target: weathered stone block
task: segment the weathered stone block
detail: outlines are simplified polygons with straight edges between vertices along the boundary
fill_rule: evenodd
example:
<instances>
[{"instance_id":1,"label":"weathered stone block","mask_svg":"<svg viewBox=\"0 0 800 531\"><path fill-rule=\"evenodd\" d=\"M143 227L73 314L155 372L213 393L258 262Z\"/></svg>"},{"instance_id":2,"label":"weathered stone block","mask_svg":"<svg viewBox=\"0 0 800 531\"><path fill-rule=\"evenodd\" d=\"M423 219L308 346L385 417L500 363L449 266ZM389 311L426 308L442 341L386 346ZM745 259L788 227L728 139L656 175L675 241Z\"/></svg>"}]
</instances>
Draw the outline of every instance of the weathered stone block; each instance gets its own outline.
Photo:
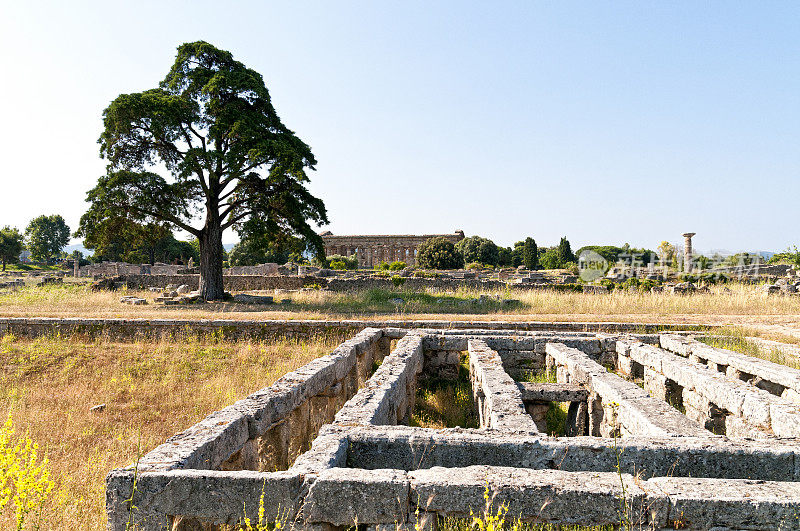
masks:
<instances>
[{"instance_id":1,"label":"weathered stone block","mask_svg":"<svg viewBox=\"0 0 800 531\"><path fill-rule=\"evenodd\" d=\"M405 472L394 470L371 470L332 468L320 472L310 488L303 509L304 520L311 523L322 522L342 526L384 523L388 524L403 523L409 512L409 481Z\"/></svg>"},{"instance_id":2,"label":"weathered stone block","mask_svg":"<svg viewBox=\"0 0 800 531\"><path fill-rule=\"evenodd\" d=\"M663 493L669 500L669 512L667 524L675 528L704 529L792 529L798 527L798 507L800 507L800 484L785 482L764 482L741 479L737 480L725 480L698 478L661 477L648 480L645 484L645 490Z\"/></svg>"},{"instance_id":3,"label":"weathered stone block","mask_svg":"<svg viewBox=\"0 0 800 531\"><path fill-rule=\"evenodd\" d=\"M509 518L549 523L570 524L581 524L588 522L599 525L618 523L619 500L623 497L623 486L618 475L611 473L578 473L553 470L534 470L502 467L472 466L464 468L447 469L438 467L410 472L411 501L425 511L457 517L470 517L471 513L483 514L486 507L484 493L488 488L494 511L502 504L507 505ZM623 475L626 501L634 508L633 522L647 523L649 515L645 508L645 494L628 475ZM657 501L653 500L653 510L663 511Z\"/></svg>"}]
</instances>

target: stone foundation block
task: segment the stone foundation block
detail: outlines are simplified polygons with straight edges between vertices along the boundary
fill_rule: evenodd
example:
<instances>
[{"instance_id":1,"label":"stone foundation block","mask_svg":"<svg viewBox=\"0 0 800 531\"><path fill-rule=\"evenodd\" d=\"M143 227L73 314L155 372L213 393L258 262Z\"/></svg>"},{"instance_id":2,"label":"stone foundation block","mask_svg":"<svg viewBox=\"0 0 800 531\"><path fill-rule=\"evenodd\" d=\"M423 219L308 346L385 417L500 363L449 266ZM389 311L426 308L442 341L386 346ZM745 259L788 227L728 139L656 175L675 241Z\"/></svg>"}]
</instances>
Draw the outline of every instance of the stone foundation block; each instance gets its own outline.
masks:
<instances>
[{"instance_id":1,"label":"stone foundation block","mask_svg":"<svg viewBox=\"0 0 800 531\"><path fill-rule=\"evenodd\" d=\"M489 510L495 512L501 504L507 504L508 510L507 519L518 518L529 521L567 525L591 522L598 525L619 523L619 502L623 494L619 476L612 473L577 473L552 470L535 470L482 466L472 467L448 469L438 467L410 472L411 502L425 511L451 516L469 518L472 513L483 514L486 509L484 494L488 490L492 505ZM631 476L625 474L622 478L626 489L625 500L633 508L633 523L646 523L649 518L644 491L638 487ZM651 511L666 513L665 504L654 500Z\"/></svg>"},{"instance_id":2,"label":"stone foundation block","mask_svg":"<svg viewBox=\"0 0 800 531\"><path fill-rule=\"evenodd\" d=\"M649 479L644 486L645 490L663 493L670 500L667 523L672 529L797 529L800 503L800 484L785 482L766 482L747 480L729 480L662 477Z\"/></svg>"},{"instance_id":3,"label":"stone foundation block","mask_svg":"<svg viewBox=\"0 0 800 531\"><path fill-rule=\"evenodd\" d=\"M338 468L332 468L320 472L306 496L303 512L303 519L310 523L328 523L340 526L352 526L358 524L402 524L409 513L409 480L404 472L396 470L369 470Z\"/></svg>"},{"instance_id":4,"label":"stone foundation block","mask_svg":"<svg viewBox=\"0 0 800 531\"><path fill-rule=\"evenodd\" d=\"M752 438L757 439L774 437L762 427L756 426L739 417L730 416L724 417L724 428L726 436L736 438Z\"/></svg>"}]
</instances>

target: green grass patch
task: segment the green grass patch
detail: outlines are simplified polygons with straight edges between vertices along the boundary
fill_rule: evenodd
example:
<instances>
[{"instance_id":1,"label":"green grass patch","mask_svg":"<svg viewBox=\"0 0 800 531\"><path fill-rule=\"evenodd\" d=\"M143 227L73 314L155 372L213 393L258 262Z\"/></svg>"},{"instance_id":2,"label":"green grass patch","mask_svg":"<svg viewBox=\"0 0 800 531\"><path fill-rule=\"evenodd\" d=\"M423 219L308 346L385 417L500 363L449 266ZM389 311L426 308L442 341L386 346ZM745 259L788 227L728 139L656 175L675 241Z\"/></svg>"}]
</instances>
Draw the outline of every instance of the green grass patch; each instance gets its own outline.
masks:
<instances>
[{"instance_id":1,"label":"green grass patch","mask_svg":"<svg viewBox=\"0 0 800 531\"><path fill-rule=\"evenodd\" d=\"M409 424L416 427L437 428L451 428L455 427L470 428L477 428L479 423L476 407L473 398L466 356L462 356L457 379L430 377L420 380L416 394L415 406Z\"/></svg>"},{"instance_id":2,"label":"green grass patch","mask_svg":"<svg viewBox=\"0 0 800 531\"><path fill-rule=\"evenodd\" d=\"M436 528L440 531L501 531L505 530L512 531L614 531L615 527L611 525L599 526L565 525L545 524L526 522L505 515L499 519L496 515L484 515L470 519L454 517L439 517Z\"/></svg>"}]
</instances>

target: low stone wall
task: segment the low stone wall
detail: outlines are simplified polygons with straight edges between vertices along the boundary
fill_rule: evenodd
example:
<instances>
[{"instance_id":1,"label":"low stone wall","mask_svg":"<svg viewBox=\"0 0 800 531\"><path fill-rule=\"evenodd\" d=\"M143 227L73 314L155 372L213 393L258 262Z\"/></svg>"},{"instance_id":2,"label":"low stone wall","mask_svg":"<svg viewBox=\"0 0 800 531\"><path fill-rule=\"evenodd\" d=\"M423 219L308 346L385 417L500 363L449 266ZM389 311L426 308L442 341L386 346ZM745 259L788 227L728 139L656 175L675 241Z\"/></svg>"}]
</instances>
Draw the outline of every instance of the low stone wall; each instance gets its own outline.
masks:
<instances>
[{"instance_id":1,"label":"low stone wall","mask_svg":"<svg viewBox=\"0 0 800 531\"><path fill-rule=\"evenodd\" d=\"M516 286L512 286L500 281L471 279L437 278L425 278L403 277L401 288L413 290L452 291L459 289L466 289L478 291L502 291L519 288ZM397 288L391 278L372 278L343 279L333 278L327 280L327 289L338 292L355 291L361 291L369 289L376 289L393 290Z\"/></svg>"},{"instance_id":2,"label":"low stone wall","mask_svg":"<svg viewBox=\"0 0 800 531\"><path fill-rule=\"evenodd\" d=\"M324 279L308 276L299 276L227 275L224 278L224 288L229 291L269 290L280 289L298 289L316 284L325 286ZM124 278L129 289L164 288L169 285L186 285L193 290L199 289L199 275L186 274L188 275L128 275Z\"/></svg>"},{"instance_id":3,"label":"low stone wall","mask_svg":"<svg viewBox=\"0 0 800 531\"><path fill-rule=\"evenodd\" d=\"M198 320L168 319L27 318L0 318L0 335L10 333L20 337L36 337L49 334L59 334L63 336L77 335L91 337L129 338L146 337L178 337L188 335L213 335L233 339L264 339L280 337L298 338L311 337L317 335L355 333L365 327L423 329L456 329L471 330L482 329L502 333L514 333L552 330L568 332L626 331L670 328L677 329L679 325L613 323L551 322L467 321L405 320L396 319L376 320L257 320L235 319L202 319ZM456 339L464 346L459 350L466 350L466 339Z\"/></svg>"},{"instance_id":4,"label":"low stone wall","mask_svg":"<svg viewBox=\"0 0 800 531\"><path fill-rule=\"evenodd\" d=\"M391 425L408 422L414 403L417 377L422 370L422 336L412 332L400 339L391 355L386 358L365 387L358 392L336 415L334 425L351 426L360 424Z\"/></svg>"},{"instance_id":5,"label":"low stone wall","mask_svg":"<svg viewBox=\"0 0 800 531\"><path fill-rule=\"evenodd\" d=\"M460 359L460 352L466 351L469 339L484 339L488 347L497 351L503 363L503 367L513 379L521 379L545 369L545 346L553 338L557 336L564 344L577 348L602 363L612 363L615 358L614 339L610 336L601 338L597 333L572 331L554 332L543 332L531 330L519 330L512 332L497 330L447 330L425 329L426 334L424 342L425 358L425 371L434 368L441 373L456 373ZM640 339L657 341L657 336L636 335ZM460 328L455 322L453 328Z\"/></svg>"},{"instance_id":6,"label":"low stone wall","mask_svg":"<svg viewBox=\"0 0 800 531\"><path fill-rule=\"evenodd\" d=\"M224 269L223 273L226 277L236 275L259 276L279 275L279 265L275 263L266 263L252 266L234 266Z\"/></svg>"},{"instance_id":7,"label":"low stone wall","mask_svg":"<svg viewBox=\"0 0 800 531\"><path fill-rule=\"evenodd\" d=\"M670 334L660 334L660 344L662 348L685 357L694 362L704 364L712 369L732 377L751 383L757 387L800 405L800 370L743 354L735 351L713 347L687 337Z\"/></svg>"},{"instance_id":8,"label":"low stone wall","mask_svg":"<svg viewBox=\"0 0 800 531\"><path fill-rule=\"evenodd\" d=\"M478 409L480 427L509 431L539 433L532 417L526 412L520 391L513 379L504 371L502 361L499 355L482 340L470 339L468 345L470 374L472 382L474 401Z\"/></svg>"},{"instance_id":9,"label":"low stone wall","mask_svg":"<svg viewBox=\"0 0 800 531\"><path fill-rule=\"evenodd\" d=\"M577 383L585 385L591 393L588 401L589 433L596 436L608 437L637 435L660 436L707 436L712 435L697 423L689 419L661 400L654 398L635 384L612 373L582 352L559 343L548 343L546 350L549 364L551 359L557 368L558 382Z\"/></svg>"},{"instance_id":10,"label":"low stone wall","mask_svg":"<svg viewBox=\"0 0 800 531\"><path fill-rule=\"evenodd\" d=\"M480 465L573 471L615 472L619 463L622 472L647 478L659 476L756 479L766 481L800 481L800 446L797 439L751 440L747 439L735 440L719 436L708 437L634 436L618 439L594 437L543 437L539 435L508 434L495 431L452 429L435 430L402 426L372 427L357 427L349 432L346 458L349 467L367 469L395 468L408 471L436 467L464 467Z\"/></svg>"},{"instance_id":11,"label":"low stone wall","mask_svg":"<svg viewBox=\"0 0 800 531\"><path fill-rule=\"evenodd\" d=\"M800 436L800 406L738 379L660 348L628 340L619 340L617 344L617 353L620 359L630 359L619 365L639 364L641 369L632 366L631 371L641 370L644 374L644 388L657 397L661 395L683 408L689 418L700 422L713 431L739 437L759 437L772 436L795 437Z\"/></svg>"}]
</instances>

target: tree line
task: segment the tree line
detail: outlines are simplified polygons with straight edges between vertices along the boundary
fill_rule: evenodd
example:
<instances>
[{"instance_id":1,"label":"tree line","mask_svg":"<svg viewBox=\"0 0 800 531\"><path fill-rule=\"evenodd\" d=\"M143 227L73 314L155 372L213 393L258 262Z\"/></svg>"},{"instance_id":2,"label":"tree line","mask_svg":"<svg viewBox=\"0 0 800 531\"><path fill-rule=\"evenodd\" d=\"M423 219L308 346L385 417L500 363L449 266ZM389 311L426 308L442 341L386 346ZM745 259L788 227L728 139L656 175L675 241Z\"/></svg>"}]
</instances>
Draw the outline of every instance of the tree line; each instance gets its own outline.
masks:
<instances>
[{"instance_id":1,"label":"tree line","mask_svg":"<svg viewBox=\"0 0 800 531\"><path fill-rule=\"evenodd\" d=\"M68 244L70 236L70 230L62 216L58 215L42 215L32 219L23 234L16 227L4 226L0 231L0 262L2 262L2 270L5 271L7 264L19 263L21 253L26 250L30 252L31 261L49 263L61 255L64 247Z\"/></svg>"},{"instance_id":2,"label":"tree line","mask_svg":"<svg viewBox=\"0 0 800 531\"><path fill-rule=\"evenodd\" d=\"M569 268L576 265L576 258L566 237L562 237L558 245L554 247L539 247L532 236L516 242L513 247L500 247L489 239L479 236L470 236L454 244L443 237L430 238L418 248L417 263L420 267L432 269L456 269L466 267L486 266L515 267L523 266L530 270Z\"/></svg>"}]
</instances>

